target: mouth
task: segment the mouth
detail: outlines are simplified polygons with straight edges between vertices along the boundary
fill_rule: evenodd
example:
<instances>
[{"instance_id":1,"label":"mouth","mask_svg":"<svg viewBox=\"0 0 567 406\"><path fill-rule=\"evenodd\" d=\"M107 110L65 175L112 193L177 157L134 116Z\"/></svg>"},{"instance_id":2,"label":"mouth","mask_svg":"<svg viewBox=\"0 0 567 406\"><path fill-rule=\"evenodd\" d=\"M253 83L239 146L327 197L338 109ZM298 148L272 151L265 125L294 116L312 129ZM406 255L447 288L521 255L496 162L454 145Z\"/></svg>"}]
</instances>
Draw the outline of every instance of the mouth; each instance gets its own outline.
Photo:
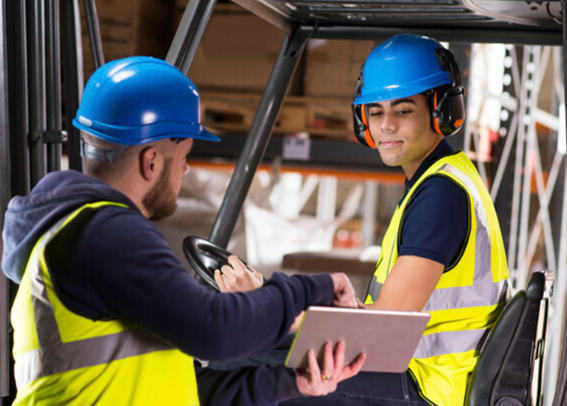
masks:
<instances>
[{"instance_id":1,"label":"mouth","mask_svg":"<svg viewBox=\"0 0 567 406\"><path fill-rule=\"evenodd\" d=\"M389 140L384 140L386 141L380 141L379 144L382 148L387 149L389 149L397 147L401 145L402 143L402 141Z\"/></svg>"}]
</instances>

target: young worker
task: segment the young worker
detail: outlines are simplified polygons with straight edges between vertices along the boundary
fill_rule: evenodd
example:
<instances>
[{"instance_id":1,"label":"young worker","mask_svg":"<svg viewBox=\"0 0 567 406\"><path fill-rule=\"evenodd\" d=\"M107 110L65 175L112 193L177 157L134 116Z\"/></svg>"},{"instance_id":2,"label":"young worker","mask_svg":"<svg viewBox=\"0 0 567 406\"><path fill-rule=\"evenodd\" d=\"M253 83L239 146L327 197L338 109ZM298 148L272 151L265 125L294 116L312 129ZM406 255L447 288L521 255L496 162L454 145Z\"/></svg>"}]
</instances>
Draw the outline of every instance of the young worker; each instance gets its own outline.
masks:
<instances>
[{"instance_id":1,"label":"young worker","mask_svg":"<svg viewBox=\"0 0 567 406\"><path fill-rule=\"evenodd\" d=\"M405 188L383 240L381 254L369 286L366 304L368 308L430 312L431 319L405 374L361 373L356 377L339 385L337 391L324 398L297 399L281 403L287 405L429 405L448 406L463 405L469 379L478 359L480 349L506 301L508 273L503 242L497 216L489 194L474 166L464 153L455 151L446 139L462 127L465 116L462 85L458 67L451 52L434 39L422 36L403 34L392 37L374 49L367 58L356 86L353 108L356 137L365 145L378 150L382 161L389 166L401 166L406 177Z\"/></svg>"}]
</instances>

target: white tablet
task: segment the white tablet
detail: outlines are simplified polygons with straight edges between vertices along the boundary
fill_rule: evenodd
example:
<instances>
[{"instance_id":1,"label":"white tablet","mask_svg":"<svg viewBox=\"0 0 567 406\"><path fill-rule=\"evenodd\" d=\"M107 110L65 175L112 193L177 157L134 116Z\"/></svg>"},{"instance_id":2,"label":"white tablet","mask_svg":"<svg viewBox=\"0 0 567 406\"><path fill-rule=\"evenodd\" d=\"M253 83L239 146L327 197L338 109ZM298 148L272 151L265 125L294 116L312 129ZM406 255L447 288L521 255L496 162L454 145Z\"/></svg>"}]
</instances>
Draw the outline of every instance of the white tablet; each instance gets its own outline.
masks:
<instances>
[{"instance_id":1,"label":"white tablet","mask_svg":"<svg viewBox=\"0 0 567 406\"><path fill-rule=\"evenodd\" d=\"M305 368L307 364L307 353L310 348L314 349L318 355L318 359L322 364L325 342L330 341L335 345L341 340L345 340L346 346L345 364L349 364L362 352L367 353L367 358L362 368L363 371L400 373L406 371L408 365L430 318L430 314L419 312L374 310L331 307L312 306L306 312L287 357L285 365L291 368Z\"/></svg>"}]
</instances>

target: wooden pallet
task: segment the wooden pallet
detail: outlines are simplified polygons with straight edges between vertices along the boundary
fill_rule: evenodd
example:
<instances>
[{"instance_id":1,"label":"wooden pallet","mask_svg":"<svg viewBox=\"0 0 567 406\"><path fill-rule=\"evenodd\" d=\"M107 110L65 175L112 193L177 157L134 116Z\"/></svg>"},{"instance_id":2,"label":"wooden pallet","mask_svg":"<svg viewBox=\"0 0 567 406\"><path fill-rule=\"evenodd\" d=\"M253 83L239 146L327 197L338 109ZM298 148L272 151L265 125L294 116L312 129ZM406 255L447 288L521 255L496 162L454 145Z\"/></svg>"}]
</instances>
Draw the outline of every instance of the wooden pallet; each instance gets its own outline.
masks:
<instances>
[{"instance_id":1,"label":"wooden pallet","mask_svg":"<svg viewBox=\"0 0 567 406\"><path fill-rule=\"evenodd\" d=\"M313 136L349 139L353 137L352 115L350 106L351 100L339 98L322 98L295 96L287 96L285 100L275 125L274 133L278 135L302 132L306 132ZM201 91L201 106L203 121L206 126L223 133L245 133L250 129L261 99L261 94L232 93L209 91Z\"/></svg>"}]
</instances>

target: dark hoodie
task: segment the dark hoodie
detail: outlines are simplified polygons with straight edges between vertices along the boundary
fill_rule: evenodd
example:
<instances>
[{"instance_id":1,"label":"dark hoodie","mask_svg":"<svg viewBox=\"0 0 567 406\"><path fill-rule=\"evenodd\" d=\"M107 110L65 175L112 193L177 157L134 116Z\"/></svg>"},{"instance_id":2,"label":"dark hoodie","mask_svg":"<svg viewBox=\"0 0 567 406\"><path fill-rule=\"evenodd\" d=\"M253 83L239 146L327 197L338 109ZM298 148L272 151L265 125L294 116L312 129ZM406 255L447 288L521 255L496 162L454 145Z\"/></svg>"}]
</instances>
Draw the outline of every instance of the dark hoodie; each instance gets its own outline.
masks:
<instances>
[{"instance_id":1,"label":"dark hoodie","mask_svg":"<svg viewBox=\"0 0 567 406\"><path fill-rule=\"evenodd\" d=\"M102 182L75 171L49 173L33 190L28 196L16 196L10 201L5 217L5 226L3 232L4 250L2 260L2 269L5 275L13 281L19 284L24 272L30 253L40 236L59 219L73 210L87 203L107 200L125 204L137 211L134 204L125 195Z\"/></svg>"},{"instance_id":2,"label":"dark hoodie","mask_svg":"<svg viewBox=\"0 0 567 406\"><path fill-rule=\"evenodd\" d=\"M227 361L265 353L282 341L297 314L309 305L331 305L333 298L333 284L329 275L288 277L277 272L261 289L245 294L217 294L206 289L192 278L152 223L146 219L125 195L102 182L75 171L63 171L50 174L43 178L27 197L14 197L8 206L3 233L4 247L2 262L2 271L17 284L21 280L31 251L40 236L61 217L89 202L110 201L126 204L130 209L112 206L102 208L91 218L72 245L68 247L68 254L62 265L50 270L54 284L63 303L74 312L95 320L120 319L130 321L151 331L181 350L200 359ZM239 395L239 404L270 404L285 397L298 394L291 373L282 369L253 368L225 374L232 383L224 386L227 393L216 392L211 404L230 404L228 396ZM219 384L207 374L207 380L199 381L201 395L205 395L208 386L218 389ZM251 378L256 385L249 386Z\"/></svg>"}]
</instances>

